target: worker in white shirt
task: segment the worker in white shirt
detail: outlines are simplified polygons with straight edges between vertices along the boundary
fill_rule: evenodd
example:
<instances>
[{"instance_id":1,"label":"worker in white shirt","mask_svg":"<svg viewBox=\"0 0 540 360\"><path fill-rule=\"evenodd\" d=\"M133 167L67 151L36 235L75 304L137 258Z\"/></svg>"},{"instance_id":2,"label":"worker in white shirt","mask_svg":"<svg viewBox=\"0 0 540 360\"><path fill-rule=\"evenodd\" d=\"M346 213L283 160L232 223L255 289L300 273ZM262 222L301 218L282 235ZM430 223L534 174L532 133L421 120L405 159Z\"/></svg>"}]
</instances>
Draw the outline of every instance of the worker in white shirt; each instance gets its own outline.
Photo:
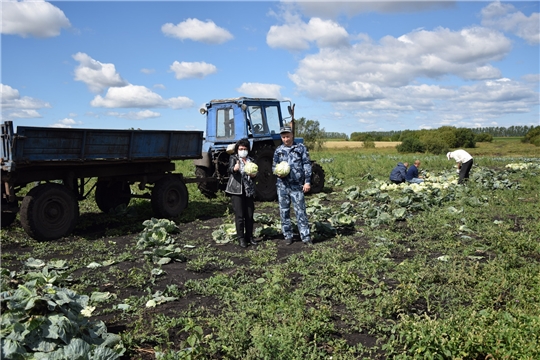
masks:
<instances>
[{"instance_id":1,"label":"worker in white shirt","mask_svg":"<svg viewBox=\"0 0 540 360\"><path fill-rule=\"evenodd\" d=\"M461 149L459 149L452 152L448 152L447 155L448 160L453 159L457 162L459 171L459 179L457 183L462 184L466 181L464 180L469 178L469 174L473 164L473 157L469 153Z\"/></svg>"}]
</instances>

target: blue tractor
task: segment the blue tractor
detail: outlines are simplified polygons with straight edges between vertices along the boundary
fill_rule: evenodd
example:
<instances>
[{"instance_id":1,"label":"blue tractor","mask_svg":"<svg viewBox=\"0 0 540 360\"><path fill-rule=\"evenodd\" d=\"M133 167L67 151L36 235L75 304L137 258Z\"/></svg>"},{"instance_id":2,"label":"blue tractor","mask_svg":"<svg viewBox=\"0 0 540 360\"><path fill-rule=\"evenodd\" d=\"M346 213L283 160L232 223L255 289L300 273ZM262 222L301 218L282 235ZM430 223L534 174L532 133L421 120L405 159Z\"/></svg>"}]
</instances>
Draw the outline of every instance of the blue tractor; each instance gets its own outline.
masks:
<instances>
[{"instance_id":1,"label":"blue tractor","mask_svg":"<svg viewBox=\"0 0 540 360\"><path fill-rule=\"evenodd\" d=\"M276 183L276 177L272 172L272 164L274 151L281 143L280 128L285 125L290 125L294 131L294 105L289 101L281 101L270 98L253 98L242 97L236 98L213 100L208 103L200 111L206 118L206 135L202 150L202 158L194 161L196 168L196 176L201 180L205 178L209 181L198 181L199 190L209 198L215 197L217 192L225 189L229 175L227 171L230 154L230 146L235 144L240 138L247 138L251 144L250 156L254 158L259 168L259 172L256 178L256 199L260 201L272 201L277 198ZM317 193L323 190L325 178L324 171L321 166L312 161L311 193ZM287 109L289 114L288 118L282 118L281 103L288 103ZM295 142L303 142L302 138L296 138Z\"/></svg>"}]
</instances>

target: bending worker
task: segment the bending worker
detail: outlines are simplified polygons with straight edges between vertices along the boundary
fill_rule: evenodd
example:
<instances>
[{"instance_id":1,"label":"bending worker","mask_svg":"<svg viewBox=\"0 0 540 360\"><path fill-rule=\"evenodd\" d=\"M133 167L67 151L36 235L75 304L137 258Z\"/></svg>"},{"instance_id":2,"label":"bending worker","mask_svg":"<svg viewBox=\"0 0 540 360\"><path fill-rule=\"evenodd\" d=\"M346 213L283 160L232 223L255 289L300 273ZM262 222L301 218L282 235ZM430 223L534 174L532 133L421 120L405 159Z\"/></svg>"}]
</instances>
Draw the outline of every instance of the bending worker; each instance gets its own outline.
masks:
<instances>
[{"instance_id":1,"label":"bending worker","mask_svg":"<svg viewBox=\"0 0 540 360\"><path fill-rule=\"evenodd\" d=\"M469 178L470 171L472 167L473 163L473 157L469 153L461 149L459 149L452 152L448 152L447 155L448 160L453 159L457 162L458 167L459 171L459 179L457 183L462 184L466 181L464 180Z\"/></svg>"}]
</instances>

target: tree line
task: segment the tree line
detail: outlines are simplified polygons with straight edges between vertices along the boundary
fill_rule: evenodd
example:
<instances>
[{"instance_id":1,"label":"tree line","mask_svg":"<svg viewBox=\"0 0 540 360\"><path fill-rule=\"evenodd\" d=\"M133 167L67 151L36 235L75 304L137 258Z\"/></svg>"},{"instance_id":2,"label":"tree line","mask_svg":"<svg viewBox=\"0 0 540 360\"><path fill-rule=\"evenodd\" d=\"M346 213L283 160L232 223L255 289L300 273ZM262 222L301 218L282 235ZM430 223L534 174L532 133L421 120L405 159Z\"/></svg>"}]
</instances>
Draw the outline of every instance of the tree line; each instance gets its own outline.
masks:
<instances>
[{"instance_id":1,"label":"tree line","mask_svg":"<svg viewBox=\"0 0 540 360\"><path fill-rule=\"evenodd\" d=\"M319 121L307 119L303 117L295 120L295 130L296 136L302 137L306 146L311 149L321 149L326 141L339 139L355 141L363 141L366 147L374 147L374 141L398 141L402 143L396 147L399 152L427 152L435 154L442 154L448 152L452 148L474 148L477 142L492 142L494 137L522 137L523 142L540 146L540 126L483 127L479 128L458 128L451 126L444 126L436 129L409 130L377 132L353 132L349 138L345 133L333 132L326 132L324 128L320 128Z\"/></svg>"},{"instance_id":2,"label":"tree line","mask_svg":"<svg viewBox=\"0 0 540 360\"><path fill-rule=\"evenodd\" d=\"M523 125L525 126L495 127L489 127L469 128L475 134L488 134L494 137L523 137L530 131L536 127L532 126L529 126ZM406 136L411 130L404 130L402 131L383 131L361 132L355 132L351 133L350 138L351 141L403 141L403 132Z\"/></svg>"}]
</instances>

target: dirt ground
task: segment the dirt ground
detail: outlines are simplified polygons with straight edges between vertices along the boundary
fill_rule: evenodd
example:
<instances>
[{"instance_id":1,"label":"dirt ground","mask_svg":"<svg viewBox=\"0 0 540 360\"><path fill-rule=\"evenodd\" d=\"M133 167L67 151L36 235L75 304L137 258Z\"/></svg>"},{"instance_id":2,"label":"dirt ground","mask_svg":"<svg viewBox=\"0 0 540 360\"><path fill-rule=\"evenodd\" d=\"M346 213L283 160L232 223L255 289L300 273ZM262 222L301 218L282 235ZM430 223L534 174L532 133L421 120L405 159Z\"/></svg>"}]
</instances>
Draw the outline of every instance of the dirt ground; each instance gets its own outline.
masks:
<instances>
[{"instance_id":1,"label":"dirt ground","mask_svg":"<svg viewBox=\"0 0 540 360\"><path fill-rule=\"evenodd\" d=\"M182 244L188 244L196 239L209 239L207 245L231 254L230 259L238 266L246 265L249 260L235 255L242 252L255 250L253 245L245 249L239 247L236 243L218 244L212 239L211 232L218 228L223 222L223 217L207 214L193 221L180 224L181 232L178 236ZM136 261L127 261L115 264L120 271L127 273L134 267L143 268L145 261L142 251L135 250L138 234L125 235L114 237L106 236L104 228L88 226L84 230L76 229L74 236L66 237L56 241L68 243L76 241L81 238L90 239L98 239L106 237L106 241L113 241L117 244L119 253L124 250L141 254ZM163 304L151 309L146 309L143 316L149 324L156 315L161 314L173 317L182 316L182 312L195 308L201 309L208 314L219 315L221 306L216 298L191 294L175 301ZM237 271L236 267L222 270L209 267L197 272L191 271L186 268L186 262L172 262L162 267L166 274L157 278L151 287L153 291L164 290L171 285L176 285L180 290L184 289L184 284L189 280L195 280L208 278L220 272L228 274L233 274ZM109 282L100 284L98 289L94 284L87 289L89 294L95 291L115 293L117 299L116 304L132 296L144 296L148 295L145 288L126 287L119 281L112 278ZM277 261L285 261L290 255L306 251L312 251L313 247L307 247L296 236L294 243L289 246L285 245L282 235L277 235L272 238L256 240L276 242L278 251ZM339 319L335 318L335 327L340 331L334 336L344 339L351 345L361 344L366 347L371 347L375 345L377 339L367 334L351 333ZM129 317L119 316L118 311L98 316L92 319L104 321L109 332L120 333L128 329L132 329L133 323ZM153 348L156 344L142 344L123 359L139 359L146 360L155 359ZM32 253L32 247L21 247L17 244L2 244L2 253ZM47 257L40 260L80 258L85 254L75 253L64 255L56 250L52 250ZM169 331L169 342L180 345L184 339L182 329L172 327ZM358 235L356 251L367 246L367 240ZM80 278L89 269L83 268L75 271L72 275L74 279ZM92 222L93 216L103 216L99 214L85 214L85 222ZM258 212L276 212L269 215L278 217L277 211L258 208ZM20 226L17 220L12 226ZM9 270L18 270L12 266ZM109 303L107 307L113 306ZM357 229L362 225L358 224ZM323 241L333 241L329 239Z\"/></svg>"}]
</instances>

